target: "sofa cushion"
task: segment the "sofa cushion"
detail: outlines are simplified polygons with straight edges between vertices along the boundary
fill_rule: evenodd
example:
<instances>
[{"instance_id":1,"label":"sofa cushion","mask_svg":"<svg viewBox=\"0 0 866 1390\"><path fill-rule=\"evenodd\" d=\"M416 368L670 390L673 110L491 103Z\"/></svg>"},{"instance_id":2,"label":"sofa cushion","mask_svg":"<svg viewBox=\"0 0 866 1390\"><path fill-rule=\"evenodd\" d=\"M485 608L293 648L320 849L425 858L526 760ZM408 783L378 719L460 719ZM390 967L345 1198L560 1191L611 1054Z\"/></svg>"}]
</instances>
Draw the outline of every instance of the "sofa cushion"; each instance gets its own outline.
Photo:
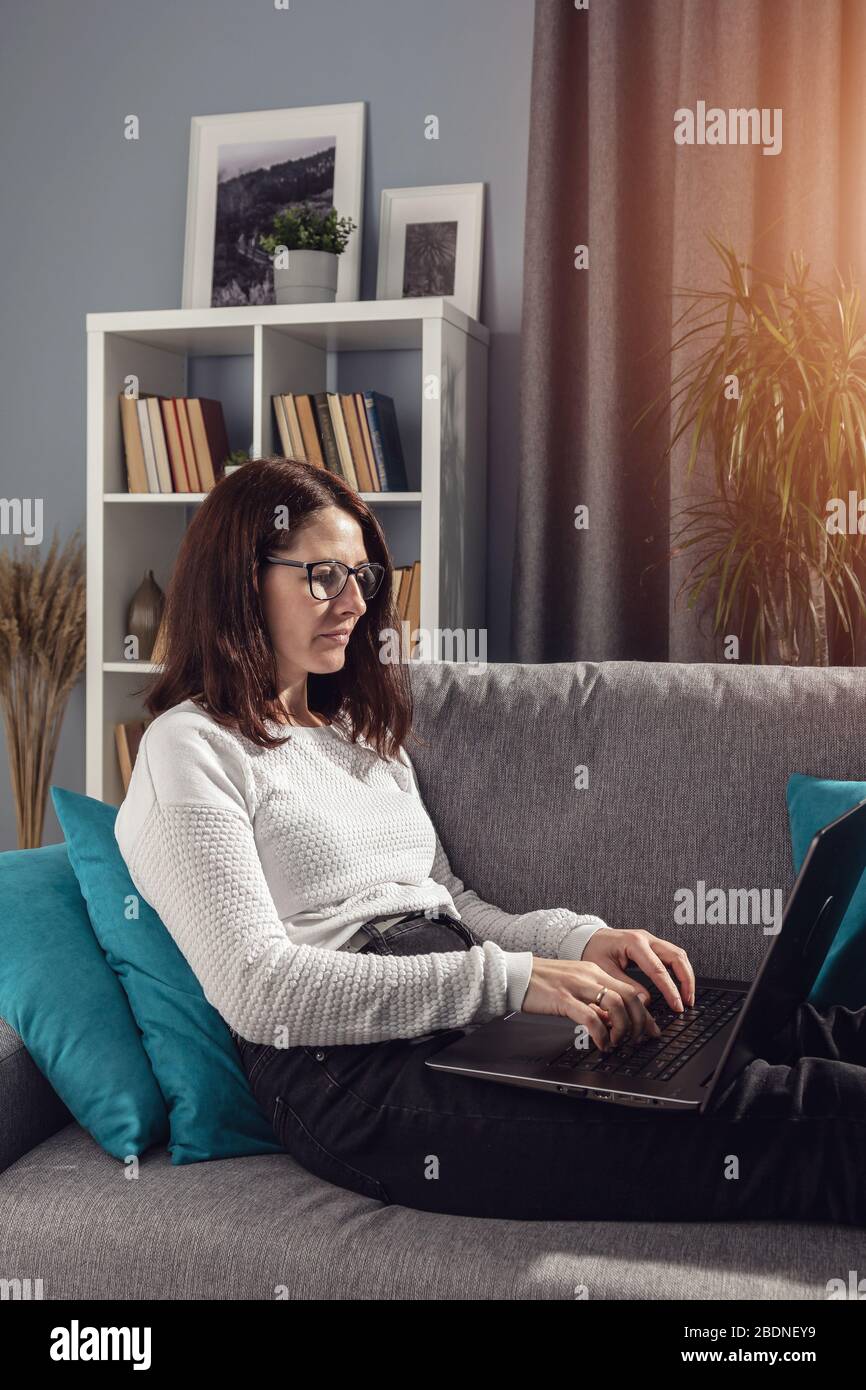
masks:
<instances>
[{"instance_id":1,"label":"sofa cushion","mask_svg":"<svg viewBox=\"0 0 866 1390\"><path fill-rule=\"evenodd\" d=\"M0 852L0 1015L22 1040L32 1060L71 1113L109 1154L122 1161L168 1139L168 1116L128 1001L97 940L64 844L33 849ZM3 1065L0 1120L4 1128L18 1124L33 1108L32 1078L15 1049L9 1049Z\"/></svg>"},{"instance_id":2,"label":"sofa cushion","mask_svg":"<svg viewBox=\"0 0 866 1390\"><path fill-rule=\"evenodd\" d=\"M51 786L52 800L66 839L70 859L88 906L94 931L111 969L115 971L127 996L168 1109L170 1126L169 1150L174 1164L243 1155L282 1152L270 1123L252 1094L234 1041L225 1022L204 995L200 984L158 915L136 890L113 833L118 808L66 789Z\"/></svg>"},{"instance_id":3,"label":"sofa cushion","mask_svg":"<svg viewBox=\"0 0 866 1390\"><path fill-rule=\"evenodd\" d=\"M809 995L809 1002L821 1011L839 1003L855 1011L866 1004L866 875L864 875L853 896L822 967ZM866 799L866 782L837 781L793 774L788 783L787 800L795 872L799 871L814 835L822 828Z\"/></svg>"}]
</instances>

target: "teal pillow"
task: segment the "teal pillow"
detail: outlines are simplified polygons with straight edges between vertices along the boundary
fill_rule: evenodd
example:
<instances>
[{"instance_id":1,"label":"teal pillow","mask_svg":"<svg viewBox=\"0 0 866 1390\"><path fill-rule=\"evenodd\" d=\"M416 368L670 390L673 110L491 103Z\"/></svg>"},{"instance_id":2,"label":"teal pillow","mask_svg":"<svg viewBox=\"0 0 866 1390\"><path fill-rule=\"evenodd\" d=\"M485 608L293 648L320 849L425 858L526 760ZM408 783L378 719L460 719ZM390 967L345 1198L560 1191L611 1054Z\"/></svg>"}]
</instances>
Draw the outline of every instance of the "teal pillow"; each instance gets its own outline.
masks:
<instances>
[{"instance_id":1,"label":"teal pillow","mask_svg":"<svg viewBox=\"0 0 866 1390\"><path fill-rule=\"evenodd\" d=\"M808 997L808 1002L821 1011L839 1003L854 1010L866 1006L866 874L864 874L854 894L821 970ZM845 782L821 779L796 773L789 778L786 795L795 872L799 871L813 837L818 831L866 798L866 782Z\"/></svg>"},{"instance_id":2,"label":"teal pillow","mask_svg":"<svg viewBox=\"0 0 866 1390\"><path fill-rule=\"evenodd\" d=\"M135 888L113 832L118 807L52 785L52 799L67 842L69 858L87 903L93 928L108 963L122 983L168 1109L172 1163L179 1164L229 1157L283 1152L271 1124L252 1093L228 1026L204 995L201 985L158 915Z\"/></svg>"},{"instance_id":3,"label":"teal pillow","mask_svg":"<svg viewBox=\"0 0 866 1390\"><path fill-rule=\"evenodd\" d=\"M152 1145L166 1143L169 1131L167 1111L126 996L99 945L64 844L0 853L0 1014L20 1036L34 1062L77 1121L107 1153L120 1160L143 1154Z\"/></svg>"}]
</instances>

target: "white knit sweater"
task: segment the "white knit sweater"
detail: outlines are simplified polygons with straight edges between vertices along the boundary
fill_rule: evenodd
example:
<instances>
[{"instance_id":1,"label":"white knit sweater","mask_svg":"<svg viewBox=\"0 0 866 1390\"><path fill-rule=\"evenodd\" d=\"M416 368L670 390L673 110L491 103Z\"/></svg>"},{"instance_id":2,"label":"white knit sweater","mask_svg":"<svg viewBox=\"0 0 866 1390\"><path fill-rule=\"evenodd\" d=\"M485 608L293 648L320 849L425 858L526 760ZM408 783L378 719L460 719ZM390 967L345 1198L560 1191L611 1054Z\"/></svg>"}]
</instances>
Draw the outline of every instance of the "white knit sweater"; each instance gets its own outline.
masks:
<instances>
[{"instance_id":1,"label":"white knit sweater","mask_svg":"<svg viewBox=\"0 0 866 1390\"><path fill-rule=\"evenodd\" d=\"M386 760L362 740L356 746L334 726L304 728L267 723L282 743L263 750L239 733L222 728L190 699L154 718L143 734L129 787L115 822L115 836L136 888L161 917L215 1009L244 1039L283 1046L352 1044L415 1036L494 1018L522 1007L535 955L578 959L602 919L557 907L511 915L479 899L453 873L422 800L410 757ZM341 949L368 917L427 909L441 909L463 920L484 943L464 951L388 957Z\"/></svg>"}]
</instances>

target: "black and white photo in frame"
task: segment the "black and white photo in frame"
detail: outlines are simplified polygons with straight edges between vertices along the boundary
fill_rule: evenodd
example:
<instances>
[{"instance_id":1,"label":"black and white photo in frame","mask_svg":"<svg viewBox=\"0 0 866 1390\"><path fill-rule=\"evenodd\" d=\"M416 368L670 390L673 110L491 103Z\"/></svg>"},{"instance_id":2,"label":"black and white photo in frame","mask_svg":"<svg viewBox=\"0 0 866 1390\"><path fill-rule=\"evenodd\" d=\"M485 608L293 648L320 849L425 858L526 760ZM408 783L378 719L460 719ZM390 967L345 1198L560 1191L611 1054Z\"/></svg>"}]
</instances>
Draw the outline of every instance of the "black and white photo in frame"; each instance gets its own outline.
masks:
<instances>
[{"instance_id":1,"label":"black and white photo in frame","mask_svg":"<svg viewBox=\"0 0 866 1390\"><path fill-rule=\"evenodd\" d=\"M380 206L377 299L399 299L409 297L446 296L473 318L479 318L484 209L484 183L382 190Z\"/></svg>"},{"instance_id":2,"label":"black and white photo in frame","mask_svg":"<svg viewBox=\"0 0 866 1390\"><path fill-rule=\"evenodd\" d=\"M261 237L271 233L274 215L306 203L325 214L333 208L340 217L351 217L356 226L339 258L336 300L357 300L359 294L364 173L366 102L193 117L191 125L182 308L196 308L275 303L272 256L260 245Z\"/></svg>"}]
</instances>

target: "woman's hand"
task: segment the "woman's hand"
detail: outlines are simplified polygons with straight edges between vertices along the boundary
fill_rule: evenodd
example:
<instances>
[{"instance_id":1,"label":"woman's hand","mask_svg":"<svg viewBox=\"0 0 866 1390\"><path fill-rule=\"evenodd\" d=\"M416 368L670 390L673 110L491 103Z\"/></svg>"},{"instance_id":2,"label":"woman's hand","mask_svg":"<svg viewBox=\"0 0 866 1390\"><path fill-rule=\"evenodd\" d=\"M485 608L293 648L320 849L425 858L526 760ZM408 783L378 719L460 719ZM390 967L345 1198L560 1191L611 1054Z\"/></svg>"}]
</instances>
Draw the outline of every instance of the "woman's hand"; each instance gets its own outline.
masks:
<instances>
[{"instance_id":1,"label":"woman's hand","mask_svg":"<svg viewBox=\"0 0 866 1390\"><path fill-rule=\"evenodd\" d=\"M594 932L583 953L582 961L591 961L608 971L614 978L634 984L623 970L630 963L635 964L658 988L671 1007L679 1013L684 1007L693 1007L695 1000L695 975L685 950L642 929L621 930L604 927ZM672 966L681 986L680 993L670 977L667 966ZM642 1000L648 1003L649 995L639 985Z\"/></svg>"},{"instance_id":2,"label":"woman's hand","mask_svg":"<svg viewBox=\"0 0 866 1390\"><path fill-rule=\"evenodd\" d=\"M673 1009L682 1010L683 1004L666 968L668 961L674 968L689 1006L694 1002L694 974L685 951L642 930L597 929L593 934L580 961L534 957L532 973L521 1011L567 1017L584 1028L601 1051L614 1047L630 1035L637 1041L645 1035L657 1038L661 1031L644 1006L649 999L646 989L624 973L623 967L633 961L658 987ZM595 1002L601 988L606 990L604 1007Z\"/></svg>"}]
</instances>

